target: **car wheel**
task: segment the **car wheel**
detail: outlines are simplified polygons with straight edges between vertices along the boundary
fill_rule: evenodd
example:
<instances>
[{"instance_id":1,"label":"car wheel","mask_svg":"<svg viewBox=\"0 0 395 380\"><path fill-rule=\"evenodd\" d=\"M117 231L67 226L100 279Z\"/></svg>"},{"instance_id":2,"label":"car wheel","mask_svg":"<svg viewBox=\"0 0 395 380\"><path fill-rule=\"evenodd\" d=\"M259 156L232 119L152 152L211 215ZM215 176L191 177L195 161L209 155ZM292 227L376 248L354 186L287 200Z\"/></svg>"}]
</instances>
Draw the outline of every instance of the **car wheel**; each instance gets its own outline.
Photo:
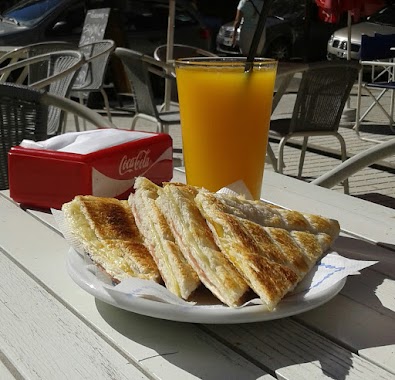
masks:
<instances>
[{"instance_id":1,"label":"car wheel","mask_svg":"<svg viewBox=\"0 0 395 380\"><path fill-rule=\"evenodd\" d=\"M265 55L270 58L273 58L280 61L288 60L290 58L291 54L291 47L289 42L283 39L279 39L272 42L271 43L267 50Z\"/></svg>"}]
</instances>

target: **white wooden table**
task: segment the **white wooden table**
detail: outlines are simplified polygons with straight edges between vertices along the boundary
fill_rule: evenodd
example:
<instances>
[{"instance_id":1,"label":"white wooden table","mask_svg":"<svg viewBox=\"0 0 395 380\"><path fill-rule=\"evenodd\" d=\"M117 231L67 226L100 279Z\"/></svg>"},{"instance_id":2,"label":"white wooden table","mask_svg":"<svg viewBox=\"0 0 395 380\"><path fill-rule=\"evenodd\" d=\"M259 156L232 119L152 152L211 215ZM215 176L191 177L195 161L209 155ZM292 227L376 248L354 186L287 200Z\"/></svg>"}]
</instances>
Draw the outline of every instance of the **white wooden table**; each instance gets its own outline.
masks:
<instances>
[{"instance_id":1,"label":"white wooden table","mask_svg":"<svg viewBox=\"0 0 395 380\"><path fill-rule=\"evenodd\" d=\"M345 230L354 236L343 234L336 243L337 251L350 258L380 260L379 264L363 270L361 275L349 277L341 293L323 306L297 316L268 322L233 325L205 325L181 323L152 318L121 310L97 300L77 286L65 271L65 256L69 247L57 229L51 213L22 209L9 198L7 191L0 192L0 342L1 355L0 379L66 379L70 380L87 379L273 379L395 379L395 211L338 193L298 181L275 173L266 172L262 193L262 197L284 206L338 218ZM175 172L174 180L184 181L183 173ZM387 245L388 250L372 243Z\"/></svg>"}]
</instances>

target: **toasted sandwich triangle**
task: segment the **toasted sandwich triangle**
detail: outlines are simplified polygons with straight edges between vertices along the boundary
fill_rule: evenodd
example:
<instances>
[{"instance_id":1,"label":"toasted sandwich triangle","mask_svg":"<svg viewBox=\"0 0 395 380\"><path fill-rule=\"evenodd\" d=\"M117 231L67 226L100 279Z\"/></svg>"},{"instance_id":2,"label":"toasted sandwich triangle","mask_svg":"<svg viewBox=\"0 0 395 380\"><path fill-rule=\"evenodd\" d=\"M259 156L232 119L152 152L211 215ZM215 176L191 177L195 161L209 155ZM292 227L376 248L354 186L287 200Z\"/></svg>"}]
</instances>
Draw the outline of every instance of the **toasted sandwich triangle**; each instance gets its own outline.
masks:
<instances>
[{"instance_id":1,"label":"toasted sandwich triangle","mask_svg":"<svg viewBox=\"0 0 395 380\"><path fill-rule=\"evenodd\" d=\"M115 282L119 282L128 277L136 277L161 282L161 278L157 266L143 243L141 235L135 223L133 215L127 202L111 198L104 198L92 196L77 196L72 200L62 206L66 223L71 233L83 246L84 250L97 265L110 275Z\"/></svg>"},{"instance_id":2,"label":"toasted sandwich triangle","mask_svg":"<svg viewBox=\"0 0 395 380\"><path fill-rule=\"evenodd\" d=\"M223 254L215 243L213 236L205 220L199 211L194 200L197 193L197 189L191 186L179 184L166 184L159 192L159 196L156 201L159 208L166 218L175 238L177 243L185 257L197 273L202 283L220 300L227 305L233 307L240 305L243 301L243 297L249 289L248 285L233 265Z\"/></svg>"},{"instance_id":3,"label":"toasted sandwich triangle","mask_svg":"<svg viewBox=\"0 0 395 380\"><path fill-rule=\"evenodd\" d=\"M282 298L295 287L322 255L333 239L326 233L315 234L308 231L288 231L284 228L274 227L265 227L247 219L234 215L236 210L231 214L226 212L227 208L222 201L214 194L203 190L198 193L195 199L196 203L209 226L216 242L225 256L232 262L249 285L267 306L271 311Z\"/></svg>"},{"instance_id":4,"label":"toasted sandwich triangle","mask_svg":"<svg viewBox=\"0 0 395 380\"><path fill-rule=\"evenodd\" d=\"M197 274L187 261L176 243L174 237L164 216L156 204L159 187L147 179L142 177L138 177L135 182L135 193L130 195L129 202L138 227L144 238L144 243L150 252L156 263L163 279L167 289L179 297L186 299L196 290L201 283Z\"/></svg>"}]
</instances>

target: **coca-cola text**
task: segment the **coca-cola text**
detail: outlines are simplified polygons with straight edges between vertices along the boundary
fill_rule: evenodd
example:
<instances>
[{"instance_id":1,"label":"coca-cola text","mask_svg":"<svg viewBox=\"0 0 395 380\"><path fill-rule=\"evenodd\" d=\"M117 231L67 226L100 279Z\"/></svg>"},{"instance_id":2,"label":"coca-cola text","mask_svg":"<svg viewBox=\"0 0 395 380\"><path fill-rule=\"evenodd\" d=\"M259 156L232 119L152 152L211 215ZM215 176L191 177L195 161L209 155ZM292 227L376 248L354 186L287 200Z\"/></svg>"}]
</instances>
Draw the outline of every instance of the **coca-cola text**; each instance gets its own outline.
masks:
<instances>
[{"instance_id":1,"label":"coca-cola text","mask_svg":"<svg viewBox=\"0 0 395 380\"><path fill-rule=\"evenodd\" d=\"M149 156L150 150L140 150L137 155L133 157L129 157L126 155L121 159L119 167L119 175L123 175L129 172L140 171L138 170L146 169L150 166L151 160Z\"/></svg>"}]
</instances>

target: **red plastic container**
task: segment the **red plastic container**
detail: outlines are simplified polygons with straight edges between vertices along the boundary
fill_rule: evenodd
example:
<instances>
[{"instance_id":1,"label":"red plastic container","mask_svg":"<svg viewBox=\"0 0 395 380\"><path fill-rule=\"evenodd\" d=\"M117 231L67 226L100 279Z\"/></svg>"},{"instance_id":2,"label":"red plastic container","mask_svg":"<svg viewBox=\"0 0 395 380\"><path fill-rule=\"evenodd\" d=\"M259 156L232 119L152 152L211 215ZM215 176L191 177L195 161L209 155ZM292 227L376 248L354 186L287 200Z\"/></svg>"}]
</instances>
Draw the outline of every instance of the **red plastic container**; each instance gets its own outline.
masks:
<instances>
[{"instance_id":1,"label":"red plastic container","mask_svg":"<svg viewBox=\"0 0 395 380\"><path fill-rule=\"evenodd\" d=\"M31 149L18 146L11 149L9 153L9 183L10 195L15 201L27 206L38 208L53 208L60 209L62 204L71 200L77 195L91 195L126 199L133 189L134 179L138 176L145 176L155 183L159 184L172 178L173 165L172 156L172 139L168 134L153 134L149 137L121 144L86 154L67 153L50 150Z\"/></svg>"}]
</instances>

